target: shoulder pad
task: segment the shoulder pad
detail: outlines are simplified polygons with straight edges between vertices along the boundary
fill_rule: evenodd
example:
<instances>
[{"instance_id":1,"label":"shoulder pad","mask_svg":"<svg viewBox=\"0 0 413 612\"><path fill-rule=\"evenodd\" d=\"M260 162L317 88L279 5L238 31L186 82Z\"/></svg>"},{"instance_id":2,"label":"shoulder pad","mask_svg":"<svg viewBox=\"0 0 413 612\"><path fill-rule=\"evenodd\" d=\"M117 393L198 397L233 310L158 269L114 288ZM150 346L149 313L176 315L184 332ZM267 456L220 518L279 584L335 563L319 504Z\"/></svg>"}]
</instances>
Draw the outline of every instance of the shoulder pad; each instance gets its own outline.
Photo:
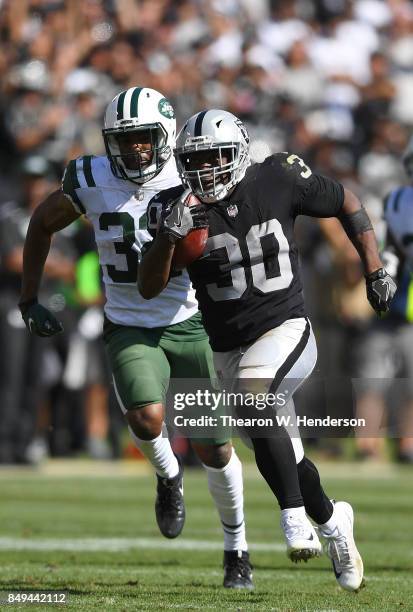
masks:
<instances>
[{"instance_id":1,"label":"shoulder pad","mask_svg":"<svg viewBox=\"0 0 413 612\"><path fill-rule=\"evenodd\" d=\"M296 154L288 152L282 152L271 156L273 159L273 165L278 166L285 171L303 179L307 179L313 174L310 168L303 160L303 159Z\"/></svg>"},{"instance_id":2,"label":"shoulder pad","mask_svg":"<svg viewBox=\"0 0 413 612\"><path fill-rule=\"evenodd\" d=\"M295 181L297 177L308 178L312 174L310 169L299 156L286 152L280 152L269 156L262 162L251 167L258 173L264 173L266 176L269 172L272 177L282 177L287 180Z\"/></svg>"}]
</instances>

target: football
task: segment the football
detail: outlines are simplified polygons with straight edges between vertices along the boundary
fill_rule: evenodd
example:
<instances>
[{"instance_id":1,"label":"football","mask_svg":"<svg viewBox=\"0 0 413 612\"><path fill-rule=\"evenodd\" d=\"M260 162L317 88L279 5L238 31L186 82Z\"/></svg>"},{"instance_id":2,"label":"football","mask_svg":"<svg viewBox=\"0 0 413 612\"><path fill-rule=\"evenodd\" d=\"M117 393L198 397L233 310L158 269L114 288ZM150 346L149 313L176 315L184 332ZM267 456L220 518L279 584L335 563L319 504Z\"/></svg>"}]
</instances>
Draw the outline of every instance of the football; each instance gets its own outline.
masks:
<instances>
[{"instance_id":1,"label":"football","mask_svg":"<svg viewBox=\"0 0 413 612\"><path fill-rule=\"evenodd\" d=\"M209 232L208 228L196 228L189 232L186 237L176 243L172 263L173 269L178 271L185 268L197 259L203 254L208 237Z\"/></svg>"},{"instance_id":2,"label":"football","mask_svg":"<svg viewBox=\"0 0 413 612\"><path fill-rule=\"evenodd\" d=\"M179 240L176 244L172 261L172 268L177 271L179 271L185 268L196 260L203 254L209 234L208 228L195 228L189 232L187 236L181 240ZM185 204L188 206L194 206L200 203L198 199L194 194L190 193L186 199Z\"/></svg>"}]
</instances>

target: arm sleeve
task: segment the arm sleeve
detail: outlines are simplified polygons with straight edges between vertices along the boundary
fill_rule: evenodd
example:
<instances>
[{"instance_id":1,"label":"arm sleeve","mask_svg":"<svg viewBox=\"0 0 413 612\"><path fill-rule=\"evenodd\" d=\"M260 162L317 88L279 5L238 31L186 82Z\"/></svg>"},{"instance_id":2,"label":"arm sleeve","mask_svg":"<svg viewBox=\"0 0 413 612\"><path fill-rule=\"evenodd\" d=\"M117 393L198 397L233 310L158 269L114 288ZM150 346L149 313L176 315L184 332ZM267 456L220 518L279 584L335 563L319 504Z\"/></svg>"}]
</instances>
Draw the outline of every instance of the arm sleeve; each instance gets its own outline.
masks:
<instances>
[{"instance_id":1,"label":"arm sleeve","mask_svg":"<svg viewBox=\"0 0 413 612\"><path fill-rule=\"evenodd\" d=\"M344 189L342 185L333 179L317 174L313 174L309 166L298 155L286 152L272 156L273 164L282 169L281 175L284 181L290 185L291 193L291 212L294 217L298 215L306 215L314 217L333 217L338 215L344 203Z\"/></svg>"},{"instance_id":2,"label":"arm sleeve","mask_svg":"<svg viewBox=\"0 0 413 612\"><path fill-rule=\"evenodd\" d=\"M316 174L312 174L310 178L303 180L298 174L295 185L294 198L296 209L296 213L313 217L324 218L337 216L342 208L344 201L344 188L340 183L333 179Z\"/></svg>"}]
</instances>

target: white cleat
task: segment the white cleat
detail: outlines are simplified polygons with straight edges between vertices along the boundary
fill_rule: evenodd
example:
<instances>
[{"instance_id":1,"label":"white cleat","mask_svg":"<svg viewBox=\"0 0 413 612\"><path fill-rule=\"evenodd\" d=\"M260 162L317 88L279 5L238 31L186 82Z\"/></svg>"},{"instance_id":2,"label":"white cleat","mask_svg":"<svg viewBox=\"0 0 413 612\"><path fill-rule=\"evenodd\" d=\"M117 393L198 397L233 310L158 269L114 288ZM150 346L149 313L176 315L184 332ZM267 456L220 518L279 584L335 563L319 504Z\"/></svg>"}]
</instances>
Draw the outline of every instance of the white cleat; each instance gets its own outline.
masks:
<instances>
[{"instance_id":1,"label":"white cleat","mask_svg":"<svg viewBox=\"0 0 413 612\"><path fill-rule=\"evenodd\" d=\"M322 546L315 530L311 523L305 515L300 516L296 514L288 514L288 510L283 510L281 518L281 526L286 540L287 548L287 555L293 562L306 561L314 557L319 557L322 553Z\"/></svg>"},{"instance_id":2,"label":"white cleat","mask_svg":"<svg viewBox=\"0 0 413 612\"><path fill-rule=\"evenodd\" d=\"M355 543L353 534L354 516L352 506L346 502L336 502L334 505L334 510L337 527L331 532L320 527L320 532L327 541L327 553L331 560L336 578L340 586L344 589L350 591L358 591L363 585L363 562Z\"/></svg>"}]
</instances>

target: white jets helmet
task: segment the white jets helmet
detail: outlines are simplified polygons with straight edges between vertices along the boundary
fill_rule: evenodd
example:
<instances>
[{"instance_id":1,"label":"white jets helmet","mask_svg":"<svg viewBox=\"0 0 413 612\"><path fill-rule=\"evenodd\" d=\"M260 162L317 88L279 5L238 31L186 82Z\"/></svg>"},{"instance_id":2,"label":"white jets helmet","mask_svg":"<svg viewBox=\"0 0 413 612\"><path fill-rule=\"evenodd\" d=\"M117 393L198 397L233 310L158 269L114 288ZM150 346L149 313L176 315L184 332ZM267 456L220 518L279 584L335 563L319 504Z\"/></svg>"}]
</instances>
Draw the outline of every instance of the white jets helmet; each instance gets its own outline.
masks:
<instances>
[{"instance_id":1,"label":"white jets helmet","mask_svg":"<svg viewBox=\"0 0 413 612\"><path fill-rule=\"evenodd\" d=\"M223 110L213 109L197 113L188 120L178 135L174 153L181 178L202 201L210 203L224 199L232 188L241 181L250 162L249 155L249 137L246 129L240 120L232 114Z\"/></svg>"},{"instance_id":2,"label":"white jets helmet","mask_svg":"<svg viewBox=\"0 0 413 612\"><path fill-rule=\"evenodd\" d=\"M403 154L402 159L407 175L411 178L413 178L413 135L412 135L405 150Z\"/></svg>"},{"instance_id":3,"label":"white jets helmet","mask_svg":"<svg viewBox=\"0 0 413 612\"><path fill-rule=\"evenodd\" d=\"M176 129L176 122L174 110L170 102L159 92L150 88L133 87L119 93L109 104L105 113L103 134L107 155L110 161L112 171L116 177L132 181L141 184L146 182L158 174L170 158L175 143ZM124 138L131 138L130 133L139 133L142 137L142 132L146 132L144 140L151 143L151 154L141 157L140 152L121 153L119 143Z\"/></svg>"}]
</instances>

